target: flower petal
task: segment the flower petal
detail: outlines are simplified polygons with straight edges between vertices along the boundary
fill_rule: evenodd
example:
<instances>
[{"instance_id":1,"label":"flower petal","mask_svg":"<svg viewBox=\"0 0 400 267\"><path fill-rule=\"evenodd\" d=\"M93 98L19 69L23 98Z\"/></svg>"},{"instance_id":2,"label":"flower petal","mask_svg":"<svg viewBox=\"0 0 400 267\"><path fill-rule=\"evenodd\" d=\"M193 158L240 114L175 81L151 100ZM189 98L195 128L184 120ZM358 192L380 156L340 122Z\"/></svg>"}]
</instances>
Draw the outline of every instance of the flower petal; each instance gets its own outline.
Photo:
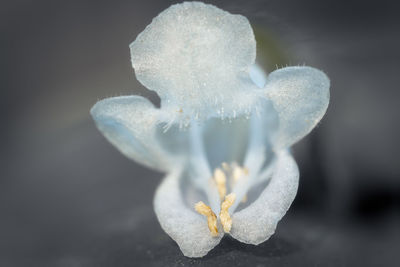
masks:
<instances>
[{"instance_id":1,"label":"flower petal","mask_svg":"<svg viewBox=\"0 0 400 267\"><path fill-rule=\"evenodd\" d=\"M165 171L171 168L171 164L167 162L168 158L165 150L161 148L155 137L157 123L158 125L157 116L158 110L145 98L138 96L123 96L104 99L98 102L92 107L91 112L98 128L113 145L121 152L129 158L147 166L158 170Z\"/></svg>"},{"instance_id":2,"label":"flower petal","mask_svg":"<svg viewBox=\"0 0 400 267\"><path fill-rule=\"evenodd\" d=\"M221 166L224 161L228 163L235 162L243 166L243 161L247 150L249 133L249 128L250 120L245 118L245 116L241 116L231 121L226 120L222 120L219 118L214 118L207 120L203 127L203 134L205 150L211 169L214 169Z\"/></svg>"},{"instance_id":3,"label":"flower petal","mask_svg":"<svg viewBox=\"0 0 400 267\"><path fill-rule=\"evenodd\" d=\"M309 67L287 67L273 72L268 76L266 85L264 89L268 98L272 100L274 107L278 114L279 118L279 130L277 134L277 139L275 143L275 148L278 149L288 147L298 141L310 132L321 119L325 113L329 102L329 89L330 83L328 77L322 72L316 69Z\"/></svg>"},{"instance_id":4,"label":"flower petal","mask_svg":"<svg viewBox=\"0 0 400 267\"><path fill-rule=\"evenodd\" d=\"M262 88L264 87L266 82L267 76L263 69L257 64L255 64L250 67L249 73L251 80L258 86L256 87Z\"/></svg>"},{"instance_id":5,"label":"flower petal","mask_svg":"<svg viewBox=\"0 0 400 267\"><path fill-rule=\"evenodd\" d=\"M233 95L252 85L248 72L251 65L255 62L256 46L254 35L251 27L248 21L244 16L231 14L212 5L196 2L185 2L180 4L173 5L159 14L145 29L130 46L132 63L138 80L149 89L157 92L161 99L163 108L167 106L179 107L183 114L192 117L215 115L217 110L228 116L232 115L234 107L237 110L241 107L237 102L251 101L251 94L241 94L240 100Z\"/></svg>"},{"instance_id":6,"label":"flower petal","mask_svg":"<svg viewBox=\"0 0 400 267\"><path fill-rule=\"evenodd\" d=\"M212 237L208 228L206 218L196 213L193 208L188 208L182 196L181 185L182 172L178 171L174 171L168 175L157 189L154 200L154 206L155 212L162 228L179 246L184 255L188 257L201 257L205 255L220 242L223 235L222 229L219 230L220 235L216 237Z\"/></svg>"},{"instance_id":7,"label":"flower petal","mask_svg":"<svg viewBox=\"0 0 400 267\"><path fill-rule=\"evenodd\" d=\"M279 151L277 157L276 168L272 177L269 183L257 200L247 207L233 214L232 219L233 222L230 234L236 239L242 242L256 245L261 243L268 239L275 231L278 222L285 214L294 199L297 192L299 174L297 165L291 155L286 151Z\"/></svg>"}]
</instances>

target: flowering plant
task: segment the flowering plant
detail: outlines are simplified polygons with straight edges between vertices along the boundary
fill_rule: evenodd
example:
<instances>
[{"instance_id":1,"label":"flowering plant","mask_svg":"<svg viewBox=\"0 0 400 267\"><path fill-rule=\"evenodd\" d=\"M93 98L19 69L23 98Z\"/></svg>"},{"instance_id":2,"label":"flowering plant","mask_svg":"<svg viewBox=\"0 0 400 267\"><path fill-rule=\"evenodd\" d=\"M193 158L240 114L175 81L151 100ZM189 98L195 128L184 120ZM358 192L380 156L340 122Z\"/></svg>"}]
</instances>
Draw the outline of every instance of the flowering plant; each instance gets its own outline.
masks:
<instances>
[{"instance_id":1,"label":"flowering plant","mask_svg":"<svg viewBox=\"0 0 400 267\"><path fill-rule=\"evenodd\" d=\"M144 165L168 174L156 191L153 208L162 227L178 244L184 255L191 257L201 257L218 244L225 232L240 241L251 244L258 244L268 239L274 232L279 220L283 217L296 195L299 175L297 165L287 148L309 133L325 114L329 100L329 81L325 73L310 67L288 67L277 70L266 76L255 64L256 44L252 28L245 17L228 13L213 6L197 2L184 2L170 7L158 15L130 46L132 62L138 80L149 89L157 92L161 99L161 107L157 108L145 98L138 96L126 96L104 99L95 104L91 111L97 126L110 142L128 157Z\"/></svg>"}]
</instances>

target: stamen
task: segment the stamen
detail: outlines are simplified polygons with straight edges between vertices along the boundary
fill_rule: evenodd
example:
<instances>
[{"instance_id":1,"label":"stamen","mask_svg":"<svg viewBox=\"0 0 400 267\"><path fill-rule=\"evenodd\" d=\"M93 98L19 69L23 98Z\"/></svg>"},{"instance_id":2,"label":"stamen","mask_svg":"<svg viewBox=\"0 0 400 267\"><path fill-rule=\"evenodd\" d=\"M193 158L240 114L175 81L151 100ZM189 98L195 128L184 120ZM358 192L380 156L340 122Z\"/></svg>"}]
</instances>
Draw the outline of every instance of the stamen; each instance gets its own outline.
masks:
<instances>
[{"instance_id":1,"label":"stamen","mask_svg":"<svg viewBox=\"0 0 400 267\"><path fill-rule=\"evenodd\" d=\"M207 219L208 227L212 236L218 236L217 219L217 217L210 207L205 204L201 201L195 204L195 209L198 213L207 217Z\"/></svg>"},{"instance_id":2,"label":"stamen","mask_svg":"<svg viewBox=\"0 0 400 267\"><path fill-rule=\"evenodd\" d=\"M236 198L236 194L232 193L226 196L224 201L222 202L221 207L220 216L220 220L224 230L224 232L229 233L231 229L232 225L232 220L229 214L228 210L233 204Z\"/></svg>"},{"instance_id":3,"label":"stamen","mask_svg":"<svg viewBox=\"0 0 400 267\"><path fill-rule=\"evenodd\" d=\"M244 175L248 176L249 174L249 169L247 167L243 167L243 171Z\"/></svg>"},{"instance_id":4,"label":"stamen","mask_svg":"<svg viewBox=\"0 0 400 267\"><path fill-rule=\"evenodd\" d=\"M237 165L234 166L232 177L233 179L233 185L234 185L241 179L245 176L247 176L249 175L249 171L247 167L243 167L243 168ZM245 203L247 200L247 195L244 195L242 200L240 201L243 203Z\"/></svg>"},{"instance_id":5,"label":"stamen","mask_svg":"<svg viewBox=\"0 0 400 267\"><path fill-rule=\"evenodd\" d=\"M225 172L229 172L230 171L230 167L228 163L224 162L221 164L223 169L224 169Z\"/></svg>"},{"instance_id":6,"label":"stamen","mask_svg":"<svg viewBox=\"0 0 400 267\"><path fill-rule=\"evenodd\" d=\"M237 166L235 166L233 170L233 174L232 174L234 182L235 183L242 177L243 173L243 171L241 167Z\"/></svg>"},{"instance_id":7,"label":"stamen","mask_svg":"<svg viewBox=\"0 0 400 267\"><path fill-rule=\"evenodd\" d=\"M221 201L223 200L226 194L227 189L226 188L226 176L224 172L219 168L216 168L214 172L214 177L217 187L218 191Z\"/></svg>"}]
</instances>

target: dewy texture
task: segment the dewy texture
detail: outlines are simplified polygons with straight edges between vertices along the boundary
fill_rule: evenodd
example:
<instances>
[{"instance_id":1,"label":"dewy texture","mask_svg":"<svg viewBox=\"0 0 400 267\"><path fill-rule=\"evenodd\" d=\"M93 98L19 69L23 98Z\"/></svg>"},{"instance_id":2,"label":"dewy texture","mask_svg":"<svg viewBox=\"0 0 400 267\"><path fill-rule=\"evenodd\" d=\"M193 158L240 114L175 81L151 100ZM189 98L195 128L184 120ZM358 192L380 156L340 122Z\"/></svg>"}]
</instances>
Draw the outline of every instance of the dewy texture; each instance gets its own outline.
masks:
<instances>
[{"instance_id":1,"label":"dewy texture","mask_svg":"<svg viewBox=\"0 0 400 267\"><path fill-rule=\"evenodd\" d=\"M161 227L179 246L184 255L191 257L202 257L218 244L225 232L240 241L251 244L258 244L268 239L274 232L278 223L290 206L297 192L299 174L297 166L288 148L311 131L324 115L329 102L329 80L323 72L310 67L288 67L277 70L267 75L255 64L256 45L252 28L245 17L228 13L214 6L198 2L186 2L169 7L158 15L130 46L132 63L137 79L149 89L157 92L161 99L161 107L157 108L145 98L138 96L123 96L100 100L90 111L99 129L112 144L128 157L151 168L168 173L156 192L154 200L154 208Z\"/></svg>"}]
</instances>

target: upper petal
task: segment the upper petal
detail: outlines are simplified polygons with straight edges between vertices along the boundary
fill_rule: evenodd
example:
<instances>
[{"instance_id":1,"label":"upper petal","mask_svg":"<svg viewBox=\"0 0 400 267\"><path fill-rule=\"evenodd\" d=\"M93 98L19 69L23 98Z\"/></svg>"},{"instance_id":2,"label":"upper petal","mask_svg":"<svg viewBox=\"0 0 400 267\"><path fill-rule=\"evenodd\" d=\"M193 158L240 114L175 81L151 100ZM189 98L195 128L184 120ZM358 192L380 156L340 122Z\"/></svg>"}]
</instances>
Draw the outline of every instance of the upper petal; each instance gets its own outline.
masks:
<instances>
[{"instance_id":1,"label":"upper petal","mask_svg":"<svg viewBox=\"0 0 400 267\"><path fill-rule=\"evenodd\" d=\"M288 151L280 151L278 154L274 172L269 183L257 200L247 207L233 214L232 219L233 223L230 235L242 242L256 245L268 239L275 231L278 222L285 214L294 199L297 192L299 174L297 165Z\"/></svg>"},{"instance_id":2,"label":"upper petal","mask_svg":"<svg viewBox=\"0 0 400 267\"><path fill-rule=\"evenodd\" d=\"M190 257L201 257L205 255L220 242L223 235L222 233L222 229L219 230L220 235L216 237L212 237L208 228L206 218L196 213L193 208L188 208L183 198L181 190L181 184L182 172L178 171L174 171L168 175L157 189L154 200L154 206L155 212L162 228L179 246L184 255Z\"/></svg>"},{"instance_id":3,"label":"upper petal","mask_svg":"<svg viewBox=\"0 0 400 267\"><path fill-rule=\"evenodd\" d=\"M321 119L325 113L329 102L329 89L330 83L328 77L322 72L316 69L309 67L287 67L273 72L268 76L266 85L264 90L267 96L273 103L273 105L279 116L279 129L276 135L275 148L279 149L290 146L309 133Z\"/></svg>"},{"instance_id":4,"label":"upper petal","mask_svg":"<svg viewBox=\"0 0 400 267\"><path fill-rule=\"evenodd\" d=\"M245 103L251 94L242 94L239 100L236 96L236 92L244 90L252 84L248 73L250 66L255 62L256 44L252 29L247 19L240 15L233 15L212 5L196 2L186 2L179 4L173 5L159 14L145 29L130 46L132 63L137 79L146 87L157 92L162 100L162 106L170 105L180 108L186 116L206 116L210 113L214 114L217 110L231 116L235 107L238 114L241 107L237 100L248 107L250 102Z\"/></svg>"},{"instance_id":5,"label":"upper petal","mask_svg":"<svg viewBox=\"0 0 400 267\"><path fill-rule=\"evenodd\" d=\"M111 143L119 149L126 156L136 161L149 167L163 171L170 169L171 165L169 162L170 158L166 151L161 146L156 138L158 121L158 110L145 98L138 96L123 96L104 99L96 103L91 109L91 113L99 129Z\"/></svg>"}]
</instances>

